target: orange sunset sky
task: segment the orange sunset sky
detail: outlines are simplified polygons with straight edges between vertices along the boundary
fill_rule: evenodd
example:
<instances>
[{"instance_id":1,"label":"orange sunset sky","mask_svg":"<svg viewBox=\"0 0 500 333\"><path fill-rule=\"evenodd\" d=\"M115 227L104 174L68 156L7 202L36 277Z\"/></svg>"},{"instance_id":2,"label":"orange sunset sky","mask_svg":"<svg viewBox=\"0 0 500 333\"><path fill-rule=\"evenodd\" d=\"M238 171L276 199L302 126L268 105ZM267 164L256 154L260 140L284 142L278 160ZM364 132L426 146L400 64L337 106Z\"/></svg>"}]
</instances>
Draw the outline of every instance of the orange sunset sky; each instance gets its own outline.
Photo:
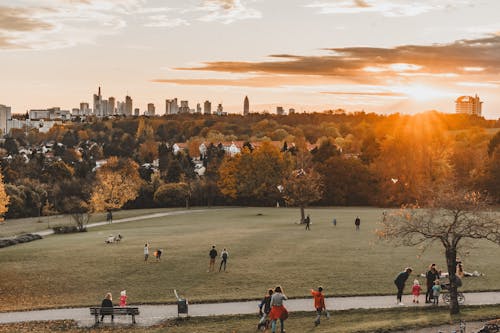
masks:
<instances>
[{"instance_id":1,"label":"orange sunset sky","mask_svg":"<svg viewBox=\"0 0 500 333\"><path fill-rule=\"evenodd\" d=\"M340 108L352 111L414 113L434 109L444 112L454 112L454 101L458 96L478 94L484 102L483 116L495 119L500 117L500 1L493 0L169 0L0 0L0 67L1 77L0 104L11 106L13 112L20 113L30 109L57 106L68 109L90 101L100 84L104 97L113 96L121 102L127 93L134 99L134 106L144 110L149 102L155 103L158 115L165 111L165 98L188 99L192 108L208 99L214 104L223 103L226 111L241 114L244 96L249 95L251 111L274 110L276 105L296 108L298 112Z\"/></svg>"}]
</instances>

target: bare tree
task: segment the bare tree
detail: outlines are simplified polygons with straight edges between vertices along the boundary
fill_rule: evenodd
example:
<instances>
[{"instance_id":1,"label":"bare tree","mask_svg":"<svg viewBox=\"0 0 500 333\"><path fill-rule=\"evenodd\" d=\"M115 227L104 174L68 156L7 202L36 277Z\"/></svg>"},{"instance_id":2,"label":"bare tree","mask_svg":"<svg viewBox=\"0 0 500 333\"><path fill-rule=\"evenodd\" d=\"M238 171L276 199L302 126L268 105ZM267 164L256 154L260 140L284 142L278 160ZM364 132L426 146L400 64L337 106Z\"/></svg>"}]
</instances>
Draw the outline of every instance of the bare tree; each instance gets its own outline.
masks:
<instances>
[{"instance_id":1,"label":"bare tree","mask_svg":"<svg viewBox=\"0 0 500 333\"><path fill-rule=\"evenodd\" d=\"M384 217L381 223L382 229L377 231L379 237L407 246L425 245L423 249L435 242L441 243L444 248L450 283L450 314L459 314L459 308L457 296L457 285L461 281L456 277L457 257L458 252L469 247L474 240L485 239L500 245L500 219L488 206L488 199L477 192L469 192L449 186L432 192L429 202L425 207L411 206L406 206L395 212Z\"/></svg>"}]
</instances>

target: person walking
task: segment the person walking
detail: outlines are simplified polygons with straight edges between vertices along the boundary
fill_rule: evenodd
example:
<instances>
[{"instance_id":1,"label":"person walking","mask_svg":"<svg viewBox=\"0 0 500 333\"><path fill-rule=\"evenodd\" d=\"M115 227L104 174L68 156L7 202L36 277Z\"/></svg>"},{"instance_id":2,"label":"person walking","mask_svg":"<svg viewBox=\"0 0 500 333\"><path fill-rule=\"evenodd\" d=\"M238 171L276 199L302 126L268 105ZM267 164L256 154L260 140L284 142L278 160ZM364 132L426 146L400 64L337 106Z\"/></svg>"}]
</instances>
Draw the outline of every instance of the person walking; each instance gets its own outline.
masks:
<instances>
[{"instance_id":1,"label":"person walking","mask_svg":"<svg viewBox=\"0 0 500 333\"><path fill-rule=\"evenodd\" d=\"M112 211L110 210L107 211L107 216L106 218L109 224L110 223L111 225L112 221Z\"/></svg>"},{"instance_id":2,"label":"person walking","mask_svg":"<svg viewBox=\"0 0 500 333\"><path fill-rule=\"evenodd\" d=\"M326 309L325 302L325 298L323 292L322 294L323 288L320 286L316 292L314 289L311 289L311 295L313 296L314 300L314 305L317 314L316 319L314 322L315 326L318 326L320 323L320 319L323 312L325 312L325 314L328 318L329 315Z\"/></svg>"},{"instance_id":3,"label":"person walking","mask_svg":"<svg viewBox=\"0 0 500 333\"><path fill-rule=\"evenodd\" d=\"M114 316L112 313L113 306L112 299L112 295L109 291L105 296L105 297L102 301L101 305L101 309L103 308L109 308L103 311L101 310L101 320L99 321L103 322L103 321L105 314L109 314L111 315L111 319L112 323L114 320Z\"/></svg>"},{"instance_id":4,"label":"person walking","mask_svg":"<svg viewBox=\"0 0 500 333\"><path fill-rule=\"evenodd\" d=\"M336 218L333 218L333 222L332 220L333 226L335 226L337 225L337 221Z\"/></svg>"},{"instance_id":5,"label":"person walking","mask_svg":"<svg viewBox=\"0 0 500 333\"><path fill-rule=\"evenodd\" d=\"M279 318L280 322L281 333L285 332L284 326L284 322L288 317L288 310L283 306L283 301L288 299L283 292L281 286L277 286L275 289L273 294L271 298L271 310L269 314L269 317L271 321L271 329L272 333L276 332L277 321Z\"/></svg>"},{"instance_id":6,"label":"person walking","mask_svg":"<svg viewBox=\"0 0 500 333\"><path fill-rule=\"evenodd\" d=\"M398 305L405 305L402 301L402 296L406 280L407 280L410 275L412 271L412 268L408 267L403 271L404 272L399 273L394 281L398 291L397 292L397 301Z\"/></svg>"},{"instance_id":7,"label":"person walking","mask_svg":"<svg viewBox=\"0 0 500 333\"><path fill-rule=\"evenodd\" d=\"M147 243L145 243L144 248L144 262L147 263L149 256L149 244Z\"/></svg>"},{"instance_id":8,"label":"person walking","mask_svg":"<svg viewBox=\"0 0 500 333\"><path fill-rule=\"evenodd\" d=\"M257 326L258 330L262 328L268 328L268 326L266 322L266 320L271 310L271 298L273 294L273 289L269 289L267 294L264 297L259 305L259 313L261 317Z\"/></svg>"},{"instance_id":9,"label":"person walking","mask_svg":"<svg viewBox=\"0 0 500 333\"><path fill-rule=\"evenodd\" d=\"M356 231L359 231L360 229L360 225L361 221L359 217L357 216L355 220L355 225Z\"/></svg>"},{"instance_id":10,"label":"person walking","mask_svg":"<svg viewBox=\"0 0 500 333\"><path fill-rule=\"evenodd\" d=\"M305 230L310 230L310 218L309 213L304 220L305 226L306 224Z\"/></svg>"},{"instance_id":11,"label":"person walking","mask_svg":"<svg viewBox=\"0 0 500 333\"><path fill-rule=\"evenodd\" d=\"M441 284L439 279L437 279L434 283L433 288L432 286L433 298L433 303L434 305L438 305L439 303L439 297L442 289Z\"/></svg>"},{"instance_id":12,"label":"person walking","mask_svg":"<svg viewBox=\"0 0 500 333\"><path fill-rule=\"evenodd\" d=\"M209 268L208 272L212 272L214 271L215 263L216 258L218 254L217 250L215 249L215 245L213 245L211 250L209 252L210 261L209 264Z\"/></svg>"},{"instance_id":13,"label":"person walking","mask_svg":"<svg viewBox=\"0 0 500 333\"><path fill-rule=\"evenodd\" d=\"M224 272L226 271L226 267L228 256L228 252L225 247L221 253L221 261L219 269L219 273L221 271L222 267L224 268Z\"/></svg>"},{"instance_id":14,"label":"person walking","mask_svg":"<svg viewBox=\"0 0 500 333\"><path fill-rule=\"evenodd\" d=\"M429 269L426 273L426 288L427 286L426 295L426 299L425 303L433 303L433 293L432 289L434 285L434 281L440 278L440 274L436 268L436 264L432 263L429 267Z\"/></svg>"}]
</instances>

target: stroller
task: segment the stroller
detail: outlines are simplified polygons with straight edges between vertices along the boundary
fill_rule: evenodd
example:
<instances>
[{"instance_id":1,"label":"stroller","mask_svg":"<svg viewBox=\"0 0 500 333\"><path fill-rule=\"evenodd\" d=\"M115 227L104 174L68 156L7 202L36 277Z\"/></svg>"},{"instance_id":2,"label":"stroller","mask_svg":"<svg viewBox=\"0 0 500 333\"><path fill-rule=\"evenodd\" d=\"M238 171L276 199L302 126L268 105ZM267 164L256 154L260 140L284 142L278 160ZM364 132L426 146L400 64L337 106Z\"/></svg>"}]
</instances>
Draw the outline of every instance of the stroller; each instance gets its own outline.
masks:
<instances>
[{"instance_id":1,"label":"stroller","mask_svg":"<svg viewBox=\"0 0 500 333\"><path fill-rule=\"evenodd\" d=\"M259 304L259 322L257 325L257 330L261 330L264 331L270 328L270 321L268 318L269 313L263 311L263 303Z\"/></svg>"}]
</instances>

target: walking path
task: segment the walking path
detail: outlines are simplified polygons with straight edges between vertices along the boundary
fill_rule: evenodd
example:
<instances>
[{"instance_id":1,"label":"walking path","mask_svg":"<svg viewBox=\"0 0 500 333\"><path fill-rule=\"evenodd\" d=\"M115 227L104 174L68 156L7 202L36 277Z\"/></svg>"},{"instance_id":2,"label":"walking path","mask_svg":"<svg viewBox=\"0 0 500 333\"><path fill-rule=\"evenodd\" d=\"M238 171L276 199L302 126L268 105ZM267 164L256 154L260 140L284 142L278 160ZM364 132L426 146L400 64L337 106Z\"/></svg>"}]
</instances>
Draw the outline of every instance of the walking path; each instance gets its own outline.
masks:
<instances>
[{"instance_id":1,"label":"walking path","mask_svg":"<svg viewBox=\"0 0 500 333\"><path fill-rule=\"evenodd\" d=\"M166 212L156 213L131 217L120 219L115 220L110 224L115 224L128 222L155 218L167 216L171 216L187 214L198 213L202 213L208 211L205 209L194 209L190 210L186 210ZM97 222L86 225L86 228L91 228L100 226L109 225L110 223L106 221ZM51 229L41 231L37 232L33 232L33 234L37 234L43 237L54 234L54 231ZM211 211L217 210L219 209L211 209Z\"/></svg>"},{"instance_id":2,"label":"walking path","mask_svg":"<svg viewBox=\"0 0 500 333\"><path fill-rule=\"evenodd\" d=\"M31 321L64 320L72 319L82 326L90 326L94 324L94 318L90 315L89 308L65 308L59 309L0 313L0 324L9 323ZM242 314L257 314L259 301L244 301L238 302L195 304L189 304L189 315L197 317ZM326 307L332 311L362 308L366 309L399 307L395 301L395 296L360 296L358 297L344 297L326 298ZM139 305L140 314L137 318L138 325L149 326L156 324L164 320L177 317L177 305ZM479 293L465 293L466 305L485 305L500 304L500 292L483 292ZM294 299L286 301L286 305L290 312L299 311L313 311L313 301L311 297L306 299ZM131 319L120 316L114 319L116 323L130 323ZM416 306L430 306L432 305L408 303L407 307ZM412 296L407 294L402 301L410 301Z\"/></svg>"}]
</instances>

